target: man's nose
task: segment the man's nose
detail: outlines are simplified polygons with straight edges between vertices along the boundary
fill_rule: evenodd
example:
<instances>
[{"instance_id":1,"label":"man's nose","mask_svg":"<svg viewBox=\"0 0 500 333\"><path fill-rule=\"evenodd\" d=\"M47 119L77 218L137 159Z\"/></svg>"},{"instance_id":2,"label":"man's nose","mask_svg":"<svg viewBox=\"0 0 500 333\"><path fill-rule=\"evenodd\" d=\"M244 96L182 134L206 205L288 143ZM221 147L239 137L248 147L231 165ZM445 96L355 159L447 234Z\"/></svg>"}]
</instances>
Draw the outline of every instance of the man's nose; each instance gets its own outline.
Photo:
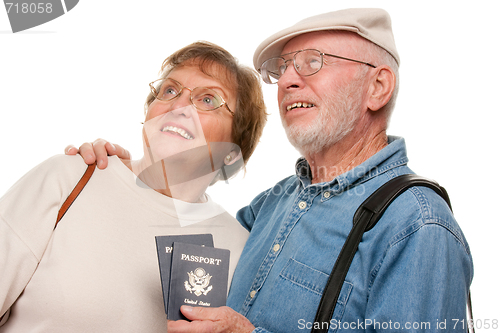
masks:
<instances>
[{"instance_id":1,"label":"man's nose","mask_svg":"<svg viewBox=\"0 0 500 333\"><path fill-rule=\"evenodd\" d=\"M294 66L293 62L291 62L286 68L284 72L279 79L277 84L280 89L298 88L302 85L303 81L303 79L301 75L299 75Z\"/></svg>"}]
</instances>

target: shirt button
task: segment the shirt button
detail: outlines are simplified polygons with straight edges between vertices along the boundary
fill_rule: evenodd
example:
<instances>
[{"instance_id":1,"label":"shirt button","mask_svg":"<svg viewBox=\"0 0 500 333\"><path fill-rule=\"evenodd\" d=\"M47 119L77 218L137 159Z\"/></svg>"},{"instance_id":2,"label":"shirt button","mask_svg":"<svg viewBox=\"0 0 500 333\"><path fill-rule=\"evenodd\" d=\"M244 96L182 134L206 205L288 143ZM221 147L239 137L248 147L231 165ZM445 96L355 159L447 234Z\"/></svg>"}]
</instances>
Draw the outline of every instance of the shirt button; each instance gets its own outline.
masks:
<instances>
[{"instance_id":1,"label":"shirt button","mask_svg":"<svg viewBox=\"0 0 500 333\"><path fill-rule=\"evenodd\" d=\"M279 244L275 244L273 247L273 251L276 252L280 249L280 245Z\"/></svg>"},{"instance_id":2,"label":"shirt button","mask_svg":"<svg viewBox=\"0 0 500 333\"><path fill-rule=\"evenodd\" d=\"M300 203L299 201L298 207L302 210L306 208L307 204L305 201L301 201Z\"/></svg>"},{"instance_id":3,"label":"shirt button","mask_svg":"<svg viewBox=\"0 0 500 333\"><path fill-rule=\"evenodd\" d=\"M329 193L331 192L324 192L323 195L324 198L329 198L331 194Z\"/></svg>"},{"instance_id":4,"label":"shirt button","mask_svg":"<svg viewBox=\"0 0 500 333\"><path fill-rule=\"evenodd\" d=\"M250 292L250 297L253 298L254 298L257 292L254 290Z\"/></svg>"}]
</instances>

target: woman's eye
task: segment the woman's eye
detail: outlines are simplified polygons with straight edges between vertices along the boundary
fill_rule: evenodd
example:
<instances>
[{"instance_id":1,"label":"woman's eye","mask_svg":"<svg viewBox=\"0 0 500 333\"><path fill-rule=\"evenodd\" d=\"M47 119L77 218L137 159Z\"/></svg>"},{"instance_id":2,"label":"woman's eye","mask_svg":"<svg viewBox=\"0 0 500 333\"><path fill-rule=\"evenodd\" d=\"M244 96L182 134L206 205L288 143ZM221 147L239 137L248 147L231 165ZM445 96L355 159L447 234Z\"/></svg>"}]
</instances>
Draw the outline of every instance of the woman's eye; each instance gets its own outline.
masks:
<instances>
[{"instance_id":1,"label":"woman's eye","mask_svg":"<svg viewBox=\"0 0 500 333\"><path fill-rule=\"evenodd\" d=\"M164 95L176 95L177 93L177 91L172 87L166 87L164 91Z\"/></svg>"},{"instance_id":2,"label":"woman's eye","mask_svg":"<svg viewBox=\"0 0 500 333\"><path fill-rule=\"evenodd\" d=\"M221 105L221 101L219 96L214 92L209 89L205 88L200 88L199 91L195 90L195 96L193 99L193 101L197 107L203 110L213 110L217 108Z\"/></svg>"},{"instance_id":3,"label":"woman's eye","mask_svg":"<svg viewBox=\"0 0 500 333\"><path fill-rule=\"evenodd\" d=\"M212 108L216 106L216 100L214 96L208 95L204 95L201 100L204 105L210 108Z\"/></svg>"}]
</instances>

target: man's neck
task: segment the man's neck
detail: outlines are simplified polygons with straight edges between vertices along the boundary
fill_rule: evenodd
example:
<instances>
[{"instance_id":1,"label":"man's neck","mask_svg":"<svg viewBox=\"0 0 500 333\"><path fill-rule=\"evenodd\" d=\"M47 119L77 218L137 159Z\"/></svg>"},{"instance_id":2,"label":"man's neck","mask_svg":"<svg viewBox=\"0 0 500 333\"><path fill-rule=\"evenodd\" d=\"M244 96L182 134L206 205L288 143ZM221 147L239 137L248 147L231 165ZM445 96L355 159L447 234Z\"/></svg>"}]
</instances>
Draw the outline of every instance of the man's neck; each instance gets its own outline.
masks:
<instances>
[{"instance_id":1,"label":"man's neck","mask_svg":"<svg viewBox=\"0 0 500 333\"><path fill-rule=\"evenodd\" d=\"M305 156L311 168L313 184L330 181L342 174L354 168L362 163L382 149L387 145L387 135L384 131L372 136L359 136L356 138L347 138L319 153Z\"/></svg>"}]
</instances>

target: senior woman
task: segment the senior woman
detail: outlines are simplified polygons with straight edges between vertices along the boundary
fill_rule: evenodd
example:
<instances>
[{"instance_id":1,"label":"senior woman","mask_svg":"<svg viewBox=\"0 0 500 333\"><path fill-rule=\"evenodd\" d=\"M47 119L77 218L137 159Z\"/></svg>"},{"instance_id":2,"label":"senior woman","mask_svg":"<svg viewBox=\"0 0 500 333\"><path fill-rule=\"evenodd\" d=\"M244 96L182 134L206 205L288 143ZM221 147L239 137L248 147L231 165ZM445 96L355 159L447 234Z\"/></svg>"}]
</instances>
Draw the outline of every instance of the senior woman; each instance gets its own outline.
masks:
<instances>
[{"instance_id":1,"label":"senior woman","mask_svg":"<svg viewBox=\"0 0 500 333\"><path fill-rule=\"evenodd\" d=\"M206 187L220 179L227 179L246 163L261 136L266 116L259 78L254 71L241 65L224 49L206 42L197 42L177 51L163 62L160 79L150 84L151 90L145 105L146 115L143 130L144 158L126 163L115 157L109 158L109 166L104 170L97 169L77 199L54 230L58 210L82 175L87 166L79 156L55 156L37 166L17 182L0 200L0 317L0 332L167 332L167 321L164 309L155 242L155 236L212 233L215 247L231 250L230 276L233 271L248 235L240 224L205 194Z\"/></svg>"}]
</instances>

